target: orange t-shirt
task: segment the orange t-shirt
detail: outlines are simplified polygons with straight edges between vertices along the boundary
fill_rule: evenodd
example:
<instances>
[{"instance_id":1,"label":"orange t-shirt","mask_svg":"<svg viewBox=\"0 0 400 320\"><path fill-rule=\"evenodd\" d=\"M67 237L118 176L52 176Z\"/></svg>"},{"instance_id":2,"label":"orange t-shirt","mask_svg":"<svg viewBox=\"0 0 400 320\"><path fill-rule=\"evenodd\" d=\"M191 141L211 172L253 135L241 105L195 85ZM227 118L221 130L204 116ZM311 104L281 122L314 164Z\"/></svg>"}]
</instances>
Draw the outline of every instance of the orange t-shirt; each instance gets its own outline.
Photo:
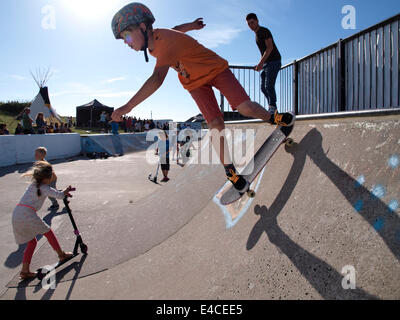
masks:
<instances>
[{"instance_id":1,"label":"orange t-shirt","mask_svg":"<svg viewBox=\"0 0 400 320\"><path fill-rule=\"evenodd\" d=\"M149 53L157 58L156 67L161 66L169 66L175 69L178 73L178 77L184 88L190 91L200 87L213 79L219 74L228 68L228 62L209 49L200 44L194 39L184 33L170 29L155 29L153 34L154 38L154 49Z\"/></svg>"}]
</instances>

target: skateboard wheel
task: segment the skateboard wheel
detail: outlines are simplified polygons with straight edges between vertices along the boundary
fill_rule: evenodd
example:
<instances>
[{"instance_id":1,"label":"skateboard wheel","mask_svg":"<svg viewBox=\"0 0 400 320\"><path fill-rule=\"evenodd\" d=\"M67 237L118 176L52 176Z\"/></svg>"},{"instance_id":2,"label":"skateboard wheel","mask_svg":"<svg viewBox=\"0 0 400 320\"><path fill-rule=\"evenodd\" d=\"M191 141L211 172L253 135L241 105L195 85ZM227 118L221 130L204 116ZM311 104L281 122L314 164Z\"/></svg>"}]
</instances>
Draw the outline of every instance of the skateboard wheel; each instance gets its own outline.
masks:
<instances>
[{"instance_id":1,"label":"skateboard wheel","mask_svg":"<svg viewBox=\"0 0 400 320\"><path fill-rule=\"evenodd\" d=\"M83 244L81 244L80 247L81 251L83 254L87 254L88 249L87 245Z\"/></svg>"},{"instance_id":2,"label":"skateboard wheel","mask_svg":"<svg viewBox=\"0 0 400 320\"><path fill-rule=\"evenodd\" d=\"M248 190L247 193L248 197L253 198L254 198L256 193L255 192L254 190Z\"/></svg>"},{"instance_id":3,"label":"skateboard wheel","mask_svg":"<svg viewBox=\"0 0 400 320\"><path fill-rule=\"evenodd\" d=\"M285 143L285 145L289 147L293 146L294 142L294 140L290 138L288 138Z\"/></svg>"}]
</instances>

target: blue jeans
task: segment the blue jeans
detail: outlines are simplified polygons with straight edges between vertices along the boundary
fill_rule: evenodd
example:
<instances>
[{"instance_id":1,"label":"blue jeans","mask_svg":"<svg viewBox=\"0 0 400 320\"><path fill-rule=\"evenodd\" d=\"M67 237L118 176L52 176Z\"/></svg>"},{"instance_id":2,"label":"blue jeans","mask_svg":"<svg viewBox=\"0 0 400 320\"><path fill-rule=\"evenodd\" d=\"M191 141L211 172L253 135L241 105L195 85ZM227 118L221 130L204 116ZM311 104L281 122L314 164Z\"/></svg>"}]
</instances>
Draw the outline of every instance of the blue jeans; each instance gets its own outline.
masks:
<instances>
[{"instance_id":1,"label":"blue jeans","mask_svg":"<svg viewBox=\"0 0 400 320\"><path fill-rule=\"evenodd\" d=\"M265 63L263 69L261 73L261 90L264 94L267 100L270 107L277 107L276 103L277 99L276 96L275 85L276 79L281 67L281 60L276 60L278 61L273 61Z\"/></svg>"}]
</instances>

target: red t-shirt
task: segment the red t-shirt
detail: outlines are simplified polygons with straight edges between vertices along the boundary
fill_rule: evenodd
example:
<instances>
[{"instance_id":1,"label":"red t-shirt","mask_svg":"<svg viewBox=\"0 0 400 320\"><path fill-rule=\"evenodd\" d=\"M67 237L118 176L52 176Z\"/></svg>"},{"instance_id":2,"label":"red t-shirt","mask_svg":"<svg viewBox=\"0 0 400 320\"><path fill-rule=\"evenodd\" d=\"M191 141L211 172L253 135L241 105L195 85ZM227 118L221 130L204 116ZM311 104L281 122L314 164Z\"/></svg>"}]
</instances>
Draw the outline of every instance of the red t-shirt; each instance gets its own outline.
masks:
<instances>
[{"instance_id":1,"label":"red t-shirt","mask_svg":"<svg viewBox=\"0 0 400 320\"><path fill-rule=\"evenodd\" d=\"M169 66L175 69L178 73L178 77L184 88L190 91L200 87L213 79L219 74L229 67L227 61L197 42L196 40L182 32L170 29L155 29L153 34L154 38L154 49L149 53L157 58L156 67L161 66Z\"/></svg>"}]
</instances>

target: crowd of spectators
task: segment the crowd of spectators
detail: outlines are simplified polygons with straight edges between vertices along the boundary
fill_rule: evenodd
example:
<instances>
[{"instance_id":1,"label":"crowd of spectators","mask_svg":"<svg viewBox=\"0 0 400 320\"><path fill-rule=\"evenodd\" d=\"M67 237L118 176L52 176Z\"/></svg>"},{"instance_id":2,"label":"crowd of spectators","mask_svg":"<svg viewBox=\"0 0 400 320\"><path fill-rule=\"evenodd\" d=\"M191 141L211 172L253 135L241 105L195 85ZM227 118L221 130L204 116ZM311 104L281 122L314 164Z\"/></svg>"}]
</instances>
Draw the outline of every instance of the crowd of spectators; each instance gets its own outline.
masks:
<instances>
[{"instance_id":1,"label":"crowd of spectators","mask_svg":"<svg viewBox=\"0 0 400 320\"><path fill-rule=\"evenodd\" d=\"M18 123L14 133L15 135L32 134L58 133L72 133L71 129L74 124L71 116L68 118L68 122L64 123L52 122L48 123L44 117L43 113L38 113L34 121L30 115L31 110L28 107L23 113L21 119L21 123ZM11 134L7 129L6 124L0 124L0 135L6 135Z\"/></svg>"},{"instance_id":2,"label":"crowd of spectators","mask_svg":"<svg viewBox=\"0 0 400 320\"><path fill-rule=\"evenodd\" d=\"M143 132L148 131L154 129L168 130L168 123L161 124L150 119L140 119L140 118L124 116L121 122L118 123L119 127L126 133L139 132ZM99 123L101 127L105 129L108 133L111 129L113 121L110 120L110 114L102 113L100 117Z\"/></svg>"},{"instance_id":3,"label":"crowd of spectators","mask_svg":"<svg viewBox=\"0 0 400 320\"><path fill-rule=\"evenodd\" d=\"M75 124L72 117L69 117L67 123L50 122L49 124L44 117L43 113L38 113L34 121L30 115L31 110L27 107L20 118L22 120L17 125L14 135L33 134L58 133L72 133L71 129ZM103 131L108 133L112 131L114 134L120 127L125 133L144 132L154 129L160 129L165 131L169 130L169 124L166 122L162 123L149 119L144 119L128 116L124 116L121 122L115 124L111 119L111 115L105 112L103 112L100 116L98 124ZM6 124L0 124L0 135L6 135L11 134L7 128ZM186 126L178 124L178 130L185 129Z\"/></svg>"}]
</instances>

